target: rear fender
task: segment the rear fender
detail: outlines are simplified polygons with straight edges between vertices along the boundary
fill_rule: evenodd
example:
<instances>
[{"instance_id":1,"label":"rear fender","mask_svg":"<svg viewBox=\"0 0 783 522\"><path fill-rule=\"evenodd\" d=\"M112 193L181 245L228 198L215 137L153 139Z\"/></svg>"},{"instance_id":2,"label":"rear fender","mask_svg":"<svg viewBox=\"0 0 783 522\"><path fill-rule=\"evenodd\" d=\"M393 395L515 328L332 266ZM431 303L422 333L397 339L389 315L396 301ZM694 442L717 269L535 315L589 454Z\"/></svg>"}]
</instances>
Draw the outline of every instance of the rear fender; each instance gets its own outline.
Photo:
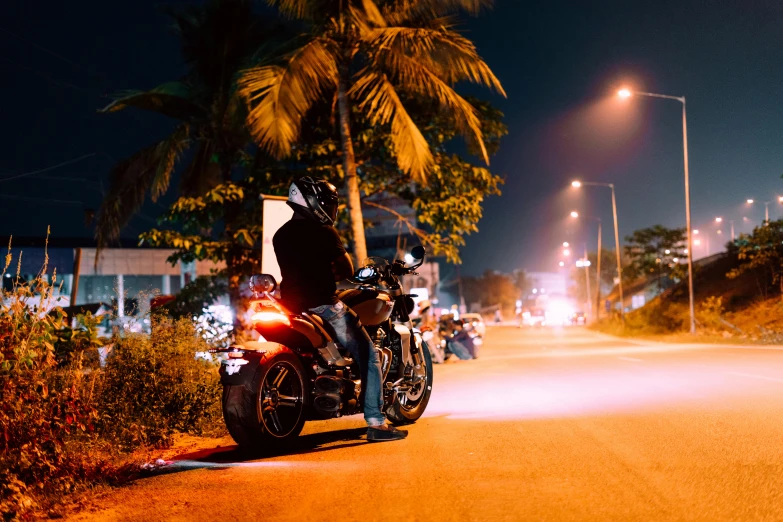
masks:
<instances>
[{"instance_id":1,"label":"rear fender","mask_svg":"<svg viewBox=\"0 0 783 522\"><path fill-rule=\"evenodd\" d=\"M291 349L279 343L250 341L240 345L236 345L224 350L220 350L221 355L220 378L222 385L245 385L251 383L261 363L273 357L279 353L294 353Z\"/></svg>"}]
</instances>

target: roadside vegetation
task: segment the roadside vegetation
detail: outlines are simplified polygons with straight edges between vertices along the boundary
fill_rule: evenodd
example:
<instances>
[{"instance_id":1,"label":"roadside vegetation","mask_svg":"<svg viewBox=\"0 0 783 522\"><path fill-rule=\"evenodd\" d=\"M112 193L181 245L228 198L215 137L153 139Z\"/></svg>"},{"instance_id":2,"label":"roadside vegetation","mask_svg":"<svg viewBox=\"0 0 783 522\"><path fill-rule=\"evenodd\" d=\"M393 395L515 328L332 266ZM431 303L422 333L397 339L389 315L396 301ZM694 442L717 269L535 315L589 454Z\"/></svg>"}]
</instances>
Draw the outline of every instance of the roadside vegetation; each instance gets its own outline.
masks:
<instances>
[{"instance_id":1,"label":"roadside vegetation","mask_svg":"<svg viewBox=\"0 0 783 522\"><path fill-rule=\"evenodd\" d=\"M5 520L28 518L34 514L59 515L63 502L73 503L79 493L100 484L115 484L134 476L153 451L169 446L175 433L218 434L223 430L220 409L220 388L216 365L194 356L210 348L188 319L175 320L163 315L152 317L151 335L117 333L110 339L98 337L99 318L86 313L71 320L57 302L57 273L48 275L46 265L33 281L23 281L17 273L12 291L3 290L0 314L0 497L0 510ZM9 248L2 277L14 269ZM101 365L100 347L105 353L105 364Z\"/></svg>"},{"instance_id":2,"label":"roadside vegetation","mask_svg":"<svg viewBox=\"0 0 783 522\"><path fill-rule=\"evenodd\" d=\"M717 342L783 344L783 220L770 222L758 227L750 234L743 234L727 245L727 252L694 264L694 285L698 339ZM669 288L642 307L626 314L624 327L617 316L599 321L592 327L603 332L626 336L656 337L665 340L681 340L688 330L689 318L687 281L679 266L677 270L670 270L664 276L673 280ZM657 286L661 278L660 271L652 267L650 283Z\"/></svg>"}]
</instances>

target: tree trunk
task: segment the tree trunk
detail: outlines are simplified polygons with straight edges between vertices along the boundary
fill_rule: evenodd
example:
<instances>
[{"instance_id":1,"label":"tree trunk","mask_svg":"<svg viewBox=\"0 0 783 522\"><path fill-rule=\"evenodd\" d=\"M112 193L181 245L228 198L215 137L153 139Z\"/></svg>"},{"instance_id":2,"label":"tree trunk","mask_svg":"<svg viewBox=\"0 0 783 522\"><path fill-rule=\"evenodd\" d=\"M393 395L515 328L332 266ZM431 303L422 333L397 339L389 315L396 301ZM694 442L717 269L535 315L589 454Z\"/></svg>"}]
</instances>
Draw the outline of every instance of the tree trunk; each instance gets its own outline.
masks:
<instances>
[{"instance_id":1,"label":"tree trunk","mask_svg":"<svg viewBox=\"0 0 783 522\"><path fill-rule=\"evenodd\" d=\"M348 65L344 63L340 67L340 74L338 86L338 99L339 123L343 156L343 163L346 180L346 184L350 222L353 239L353 251L358 266L367 256L367 252L361 203L360 190L350 128L350 107L347 95L347 88L349 73Z\"/></svg>"}]
</instances>

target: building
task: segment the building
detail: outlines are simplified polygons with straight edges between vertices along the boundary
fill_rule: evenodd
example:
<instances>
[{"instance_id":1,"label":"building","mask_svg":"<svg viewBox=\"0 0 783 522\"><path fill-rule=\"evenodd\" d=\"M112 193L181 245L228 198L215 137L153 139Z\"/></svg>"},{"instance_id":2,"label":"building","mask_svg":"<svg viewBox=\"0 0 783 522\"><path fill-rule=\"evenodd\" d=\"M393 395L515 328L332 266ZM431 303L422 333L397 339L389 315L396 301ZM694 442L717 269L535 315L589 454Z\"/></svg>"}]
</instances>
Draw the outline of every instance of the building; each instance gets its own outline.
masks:
<instances>
[{"instance_id":1,"label":"building","mask_svg":"<svg viewBox=\"0 0 783 522\"><path fill-rule=\"evenodd\" d=\"M110 248L103 250L96 261L96 247L82 247L78 244L89 244L89 240L78 240L52 241L52 246L44 247L39 240L30 241L20 240L18 245L11 248L11 264L3 279L4 289L12 288L17 272L20 279L31 280L37 276L45 266L47 270L41 275L51 281L56 272L57 286L56 293L60 298L57 304L61 306L89 304L102 302L116 307L118 316L130 315L147 310L151 297L158 294L168 295L178 293L183 286L196 277L209 274L224 267L208 261L187 264L179 262L173 265L166 260L176 251L172 249L142 248ZM70 302L75 285L77 290L74 302ZM56 246L69 243L75 246Z\"/></svg>"}]
</instances>

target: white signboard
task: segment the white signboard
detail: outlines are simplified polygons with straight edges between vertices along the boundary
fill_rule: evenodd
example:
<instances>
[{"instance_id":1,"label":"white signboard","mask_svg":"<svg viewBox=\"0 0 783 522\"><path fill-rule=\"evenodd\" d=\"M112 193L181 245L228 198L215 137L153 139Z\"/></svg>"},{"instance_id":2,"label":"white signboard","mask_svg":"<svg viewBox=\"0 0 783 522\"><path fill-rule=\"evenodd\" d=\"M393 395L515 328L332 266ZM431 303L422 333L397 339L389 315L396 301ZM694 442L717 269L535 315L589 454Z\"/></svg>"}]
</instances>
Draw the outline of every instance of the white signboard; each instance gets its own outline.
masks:
<instances>
[{"instance_id":1,"label":"white signboard","mask_svg":"<svg viewBox=\"0 0 783 522\"><path fill-rule=\"evenodd\" d=\"M271 196L262 196L263 202L262 216L263 222L263 240L261 253L262 257L261 263L262 273L273 275L279 283L281 279L281 273L275 255L272 241L274 235L284 223L291 219L293 211L286 203L286 198Z\"/></svg>"}]
</instances>

